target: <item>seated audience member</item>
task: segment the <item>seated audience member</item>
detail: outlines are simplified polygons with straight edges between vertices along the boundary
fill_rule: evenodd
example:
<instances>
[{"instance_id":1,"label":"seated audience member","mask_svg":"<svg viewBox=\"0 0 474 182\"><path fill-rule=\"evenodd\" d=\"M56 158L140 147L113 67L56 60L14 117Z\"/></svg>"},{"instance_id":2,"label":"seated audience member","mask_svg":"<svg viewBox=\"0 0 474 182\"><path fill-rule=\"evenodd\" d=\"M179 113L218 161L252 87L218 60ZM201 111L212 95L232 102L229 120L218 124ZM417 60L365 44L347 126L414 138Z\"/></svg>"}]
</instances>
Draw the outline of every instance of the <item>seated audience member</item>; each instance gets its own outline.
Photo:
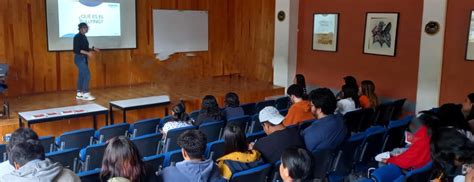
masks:
<instances>
[{"instance_id":1,"label":"seated audience member","mask_svg":"<svg viewBox=\"0 0 474 182\"><path fill-rule=\"evenodd\" d=\"M429 112L423 112L420 116L413 118L409 126L409 132L413 134L413 139L411 140L411 144L405 151L400 154L393 155L388 159L384 160L383 162L395 165L403 169L416 169L424 166L431 161L430 152L430 137L428 132L428 128L424 125L427 123L434 123L439 122L439 119L433 114Z\"/></svg>"},{"instance_id":2,"label":"seated audience member","mask_svg":"<svg viewBox=\"0 0 474 182\"><path fill-rule=\"evenodd\" d=\"M28 128L19 128L13 132L10 138L9 142L6 147L6 151L8 155L9 156L10 156L9 151L17 144L22 143L27 141L28 140L38 140L38 136L32 129ZM11 172L15 170L15 167L7 160L1 163L0 164L0 177ZM2 156L0 156L0 157L4 157Z\"/></svg>"},{"instance_id":3,"label":"seated audience member","mask_svg":"<svg viewBox=\"0 0 474 182\"><path fill-rule=\"evenodd\" d=\"M359 95L358 97L357 91L356 89L348 85L344 85L342 88L342 92L341 99L337 103L337 107L336 112L338 112L344 115L348 112L350 112L360 108Z\"/></svg>"},{"instance_id":4,"label":"seated audience member","mask_svg":"<svg viewBox=\"0 0 474 182\"><path fill-rule=\"evenodd\" d=\"M228 124L225 128L223 135L225 150L224 156L223 156L216 161L220 171L222 175L225 179L229 180L234 173L244 170L259 166L259 165L263 164L263 160L262 160L258 151L254 150L249 150L244 132L242 131L240 127L234 124Z\"/></svg>"},{"instance_id":5,"label":"seated audience member","mask_svg":"<svg viewBox=\"0 0 474 182\"><path fill-rule=\"evenodd\" d=\"M308 178L310 178L314 164L313 163L312 155L306 150L302 148L287 148L283 153L281 157L281 164L279 168L280 175L284 182L305 181L312 181Z\"/></svg>"},{"instance_id":6,"label":"seated audience member","mask_svg":"<svg viewBox=\"0 0 474 182\"><path fill-rule=\"evenodd\" d=\"M348 86L353 88L357 90L357 94L359 91L359 86L357 81L355 77L351 76L346 76L342 79L344 80L344 84L342 85L348 85ZM338 94L337 92L336 99L338 100L342 98L342 91L343 93L342 89Z\"/></svg>"},{"instance_id":7,"label":"seated audience member","mask_svg":"<svg viewBox=\"0 0 474 182\"><path fill-rule=\"evenodd\" d=\"M471 131L474 131L474 97L474 93L472 93L468 95L464 103L463 104L462 109L465 115L465 117L467 121L470 125L471 129Z\"/></svg>"},{"instance_id":8,"label":"seated audience member","mask_svg":"<svg viewBox=\"0 0 474 182\"><path fill-rule=\"evenodd\" d=\"M233 118L246 115L245 114L244 111L242 107L240 107L240 103L239 98L237 94L233 92L230 92L226 94L225 99L225 105L226 107L224 111L225 115L227 119Z\"/></svg>"},{"instance_id":9,"label":"seated audience member","mask_svg":"<svg viewBox=\"0 0 474 182\"><path fill-rule=\"evenodd\" d=\"M291 127L287 128L282 124L284 117L280 115L277 109L272 106L268 106L261 110L259 114L259 119L265 133L268 135L262 138L261 138L254 144L253 148L261 153L266 162L274 163L279 160L284 150L290 147L305 147L304 142L300 135L297 127Z\"/></svg>"},{"instance_id":10,"label":"seated audience member","mask_svg":"<svg viewBox=\"0 0 474 182\"><path fill-rule=\"evenodd\" d=\"M365 109L369 108L374 108L378 106L379 102L377 95L375 93L375 86L373 82L369 80L365 80L361 82L361 97L360 95L359 100L362 109L363 108Z\"/></svg>"},{"instance_id":11,"label":"seated audience member","mask_svg":"<svg viewBox=\"0 0 474 182\"><path fill-rule=\"evenodd\" d=\"M329 89L325 88L320 88L315 90L311 91L309 98L311 101L311 109L313 114L317 120L312 123L309 127L302 131L302 135L307 149L311 151L322 150L329 150L337 148L348 136L348 132L343 119L342 115L338 114L334 114L336 107L337 102L335 96Z\"/></svg>"},{"instance_id":12,"label":"seated audience member","mask_svg":"<svg viewBox=\"0 0 474 182\"><path fill-rule=\"evenodd\" d=\"M223 114L222 114L218 105L215 97L211 95L206 95L203 100L202 102L201 109L199 113L198 117L194 123L194 125L198 126L207 121L213 120L220 121L224 120Z\"/></svg>"},{"instance_id":13,"label":"seated audience member","mask_svg":"<svg viewBox=\"0 0 474 182\"><path fill-rule=\"evenodd\" d=\"M75 182L80 182L79 177L70 170L61 166L61 164L52 162L48 159L45 159L45 155L43 147L38 140L28 140L25 142L19 143L15 145L10 149L9 156L9 160L12 165L15 166L15 170L3 176L0 181L11 182L25 182L42 181Z\"/></svg>"},{"instance_id":14,"label":"seated audience member","mask_svg":"<svg viewBox=\"0 0 474 182\"><path fill-rule=\"evenodd\" d=\"M211 159L206 160L204 157L204 153L206 149L206 145L207 141L206 137L201 131L197 130L188 130L181 134L178 138L178 144L181 148L182 156L183 154L184 161L178 162L175 166L171 166L166 168L159 173L158 177L158 181L167 182L189 182L193 181L202 182L213 182L220 181L225 182L224 178L220 174L219 169L214 163Z\"/></svg>"},{"instance_id":15,"label":"seated audience member","mask_svg":"<svg viewBox=\"0 0 474 182\"><path fill-rule=\"evenodd\" d=\"M289 96L291 100L292 104L290 107L283 123L283 125L288 126L295 125L307 120L314 119L314 118L311 112L311 109L309 101L303 100L304 94L304 92L303 88L299 86L294 84L295 85L292 85L288 88L287 93Z\"/></svg>"},{"instance_id":16,"label":"seated audience member","mask_svg":"<svg viewBox=\"0 0 474 182\"><path fill-rule=\"evenodd\" d=\"M465 134L470 140L474 141L474 137L471 131L470 124L466 121L464 116L462 112L462 107L463 106L455 104L449 103L448 104L444 104L440 107L438 112L437 115L439 117L440 121L439 123L434 124L434 126L429 126L432 128L436 128L434 129L447 127L448 128L454 128Z\"/></svg>"},{"instance_id":17,"label":"seated audience member","mask_svg":"<svg viewBox=\"0 0 474 182\"><path fill-rule=\"evenodd\" d=\"M133 182L147 182L156 181L156 176L154 172L151 167L146 167L140 155L138 150L134 144L130 140L124 136L119 136L113 138L109 140L103 157L102 166L100 174L101 181L109 181L107 182L116 181L120 181L127 180Z\"/></svg>"},{"instance_id":18,"label":"seated audience member","mask_svg":"<svg viewBox=\"0 0 474 182\"><path fill-rule=\"evenodd\" d=\"M434 181L448 181L448 178L452 176L456 176L453 181L456 182L461 182L467 181L472 182L474 179L474 171L472 167L474 166L474 142L470 141L465 135L458 130L454 128L441 128L433 132L431 139L431 155L433 159L435 165L433 166L440 168L441 172L436 176ZM458 172L457 169L463 169L461 173Z\"/></svg>"},{"instance_id":19,"label":"seated audience member","mask_svg":"<svg viewBox=\"0 0 474 182\"><path fill-rule=\"evenodd\" d=\"M304 94L306 97L307 95L307 91L305 79L304 75L300 74L296 74L295 77L294 82L293 80L293 84L295 84L303 88Z\"/></svg>"},{"instance_id":20,"label":"seated audience member","mask_svg":"<svg viewBox=\"0 0 474 182\"><path fill-rule=\"evenodd\" d=\"M181 103L174 105L172 109L172 119L168 121L163 125L162 132L164 134L166 134L169 130L179 128L188 126L192 126L192 123L189 116L188 115L185 110L185 106L184 103L181 102Z\"/></svg>"}]
</instances>

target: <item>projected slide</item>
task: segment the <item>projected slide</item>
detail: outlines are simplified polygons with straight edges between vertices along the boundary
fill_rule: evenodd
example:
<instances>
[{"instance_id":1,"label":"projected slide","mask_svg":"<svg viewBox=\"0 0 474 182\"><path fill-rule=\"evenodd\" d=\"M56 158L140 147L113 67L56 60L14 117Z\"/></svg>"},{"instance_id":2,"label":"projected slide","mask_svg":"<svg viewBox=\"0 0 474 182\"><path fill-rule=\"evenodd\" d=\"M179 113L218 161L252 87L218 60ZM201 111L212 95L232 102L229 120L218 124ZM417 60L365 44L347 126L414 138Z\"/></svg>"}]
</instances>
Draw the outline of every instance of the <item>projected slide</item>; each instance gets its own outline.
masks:
<instances>
[{"instance_id":1,"label":"projected slide","mask_svg":"<svg viewBox=\"0 0 474 182\"><path fill-rule=\"evenodd\" d=\"M89 33L86 35L90 37L109 36L121 36L120 3L104 2L92 3L88 3L88 1L72 1L58 0L59 34L59 38L68 37L73 37L77 32L77 25L82 22L88 23L89 27Z\"/></svg>"}]
</instances>

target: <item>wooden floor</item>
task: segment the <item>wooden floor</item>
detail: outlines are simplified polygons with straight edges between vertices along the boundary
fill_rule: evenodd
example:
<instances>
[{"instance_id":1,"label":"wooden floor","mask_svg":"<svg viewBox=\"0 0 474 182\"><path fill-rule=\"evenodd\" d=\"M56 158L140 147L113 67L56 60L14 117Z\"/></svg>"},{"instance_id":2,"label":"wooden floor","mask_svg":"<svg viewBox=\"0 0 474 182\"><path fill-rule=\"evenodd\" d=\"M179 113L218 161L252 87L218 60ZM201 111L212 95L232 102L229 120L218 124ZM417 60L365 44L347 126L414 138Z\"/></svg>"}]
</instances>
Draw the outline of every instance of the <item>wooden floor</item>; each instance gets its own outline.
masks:
<instances>
[{"instance_id":1,"label":"wooden floor","mask_svg":"<svg viewBox=\"0 0 474 182\"><path fill-rule=\"evenodd\" d=\"M177 81L163 81L147 84L101 89L92 90L93 95L98 98L94 102L108 108L109 102L114 100L118 100L143 97L157 95L170 95L173 104L181 100L185 101L188 113L189 112L200 108L201 98L208 94L216 96L220 105L223 106L223 98L226 93L232 91L238 94L242 103L253 102L264 100L265 97L284 94L284 88L273 86L271 83L246 79L237 76L231 77L220 77L187 81L175 80ZM75 100L75 91L65 91L61 92L48 93L24 96L16 98L9 98L11 118L9 119L0 120L0 132L1 136L11 132L18 128L18 112L84 104L90 103L88 101ZM33 125L32 128L42 136L49 135L59 135L64 132L76 129L91 127L91 118L84 118ZM139 119L164 116L164 108L150 108L148 109L127 112L127 122L132 123ZM114 111L115 123L122 122L121 113ZM104 118L99 117L99 127L105 125Z\"/></svg>"}]
</instances>

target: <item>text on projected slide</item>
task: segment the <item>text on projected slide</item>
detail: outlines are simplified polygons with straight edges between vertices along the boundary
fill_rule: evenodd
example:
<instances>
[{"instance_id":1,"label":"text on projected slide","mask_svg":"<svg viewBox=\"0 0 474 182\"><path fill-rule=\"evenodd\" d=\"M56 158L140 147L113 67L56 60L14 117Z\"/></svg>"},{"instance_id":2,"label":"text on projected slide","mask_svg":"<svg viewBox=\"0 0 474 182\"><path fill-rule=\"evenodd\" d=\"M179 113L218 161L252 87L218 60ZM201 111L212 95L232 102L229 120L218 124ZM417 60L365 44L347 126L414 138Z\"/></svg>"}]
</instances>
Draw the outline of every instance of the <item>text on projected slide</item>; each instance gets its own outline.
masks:
<instances>
[{"instance_id":1,"label":"text on projected slide","mask_svg":"<svg viewBox=\"0 0 474 182\"><path fill-rule=\"evenodd\" d=\"M121 36L120 13L120 3L103 2L95 3L90 3L87 1L72 1L58 0L59 34L59 38L68 37L73 37L77 32L77 25L82 22L87 23L89 27L89 31L87 36L91 37L106 36Z\"/></svg>"}]
</instances>

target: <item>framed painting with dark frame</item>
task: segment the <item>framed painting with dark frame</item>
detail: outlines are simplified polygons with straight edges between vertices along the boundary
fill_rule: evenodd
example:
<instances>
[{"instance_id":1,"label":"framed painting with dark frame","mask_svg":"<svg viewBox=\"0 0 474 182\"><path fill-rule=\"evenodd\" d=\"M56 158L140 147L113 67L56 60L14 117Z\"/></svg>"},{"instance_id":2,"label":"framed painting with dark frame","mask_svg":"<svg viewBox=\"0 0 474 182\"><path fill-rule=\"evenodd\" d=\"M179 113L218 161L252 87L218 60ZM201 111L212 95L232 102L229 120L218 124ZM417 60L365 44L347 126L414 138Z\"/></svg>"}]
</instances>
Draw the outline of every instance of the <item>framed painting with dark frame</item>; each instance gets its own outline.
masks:
<instances>
[{"instance_id":1,"label":"framed painting with dark frame","mask_svg":"<svg viewBox=\"0 0 474 182\"><path fill-rule=\"evenodd\" d=\"M364 36L364 44L363 53L368 54L380 55L385 56L395 56L396 54L397 36L399 16L399 13L395 12L391 13L384 13L368 12L366 15L366 20Z\"/></svg>"},{"instance_id":2,"label":"framed painting with dark frame","mask_svg":"<svg viewBox=\"0 0 474 182\"><path fill-rule=\"evenodd\" d=\"M467 39L466 48L466 52L465 59L469 61L474 61L474 18L474 10L472 10L470 11L469 26L468 35Z\"/></svg>"},{"instance_id":3,"label":"framed painting with dark frame","mask_svg":"<svg viewBox=\"0 0 474 182\"><path fill-rule=\"evenodd\" d=\"M338 32L339 13L315 13L313 21L314 21L313 27L312 50L322 51L337 52Z\"/></svg>"}]
</instances>

